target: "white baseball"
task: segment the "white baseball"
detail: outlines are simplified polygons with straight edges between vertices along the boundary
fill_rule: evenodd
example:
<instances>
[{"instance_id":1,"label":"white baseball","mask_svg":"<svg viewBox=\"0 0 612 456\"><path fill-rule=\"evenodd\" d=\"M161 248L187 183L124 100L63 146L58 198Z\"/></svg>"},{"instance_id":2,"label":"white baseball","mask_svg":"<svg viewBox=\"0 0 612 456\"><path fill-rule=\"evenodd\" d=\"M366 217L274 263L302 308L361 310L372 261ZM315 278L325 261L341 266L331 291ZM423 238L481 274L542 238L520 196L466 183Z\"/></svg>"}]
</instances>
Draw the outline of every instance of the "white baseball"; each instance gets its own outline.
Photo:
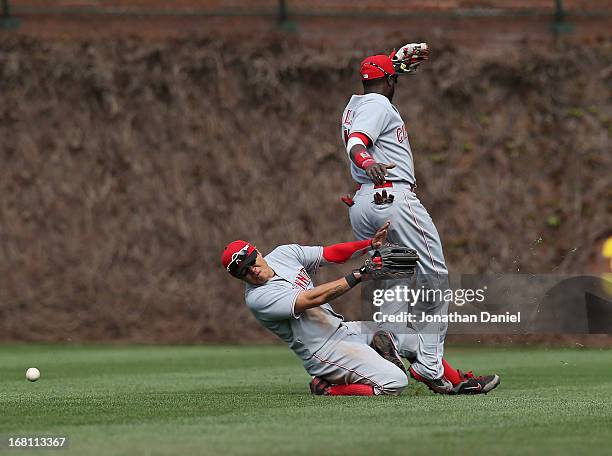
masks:
<instances>
[{"instance_id":1,"label":"white baseball","mask_svg":"<svg viewBox=\"0 0 612 456\"><path fill-rule=\"evenodd\" d=\"M27 369L26 373L26 377L29 381L33 382L39 379L40 377L40 372L37 368L33 367Z\"/></svg>"}]
</instances>

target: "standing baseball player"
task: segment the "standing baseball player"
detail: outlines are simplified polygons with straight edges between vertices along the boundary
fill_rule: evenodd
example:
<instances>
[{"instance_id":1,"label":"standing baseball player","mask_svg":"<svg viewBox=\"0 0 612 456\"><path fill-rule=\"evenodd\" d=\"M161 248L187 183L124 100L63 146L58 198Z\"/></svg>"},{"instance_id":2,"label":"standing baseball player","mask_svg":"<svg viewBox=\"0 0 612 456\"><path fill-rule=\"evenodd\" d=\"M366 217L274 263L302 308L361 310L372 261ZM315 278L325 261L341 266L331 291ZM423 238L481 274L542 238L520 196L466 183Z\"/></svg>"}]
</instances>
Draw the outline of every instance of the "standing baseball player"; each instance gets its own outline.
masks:
<instances>
[{"instance_id":1,"label":"standing baseball player","mask_svg":"<svg viewBox=\"0 0 612 456\"><path fill-rule=\"evenodd\" d=\"M332 263L343 263L352 258L363 255L373 248L380 248L385 241L389 230L389 222L385 222L370 239L321 247L302 246L295 244L280 246L264 257L250 242L239 240L230 243L225 249L221 258L223 266L233 276L246 282L245 297L247 305L261 324L280 338L300 357L306 370L313 378L310 384L311 393L319 395L397 395L408 385L407 372L397 350L415 357L418 340L416 334L402 336L402 346L397 348L393 335L387 331L364 334L360 330L362 322L345 322L342 316L334 312L329 302L343 295L363 280L368 280L376 262L366 262L363 267L331 282L315 286L311 278L321 266ZM452 394L476 394L488 392L498 384L498 377L478 377L463 374L446 363L451 376L462 379L453 390Z\"/></svg>"},{"instance_id":2,"label":"standing baseball player","mask_svg":"<svg viewBox=\"0 0 612 456\"><path fill-rule=\"evenodd\" d=\"M444 289L448 287L448 274L440 238L431 217L414 192L416 185L412 153L405 124L392 102L399 74L413 72L419 64L429 57L426 43L406 45L392 55L375 55L368 57L361 62L360 72L364 91L364 95L353 95L344 110L341 121L341 134L350 158L350 168L352 177L359 186L353 199L349 200L351 225L357 239L367 239L372 237L378 227L386 220L392 221L388 234L390 242L414 248L419 256L417 286L433 289ZM446 369L443 358L444 345L447 323L414 325L406 330L416 329L418 339L415 358L410 359L411 355L400 350L401 354L411 360L410 374L416 379L423 382L432 390L439 393L451 393L464 379L451 374L452 370ZM428 314L448 314L448 302L441 300L437 302L420 302L415 309ZM488 388L493 389L499 382L499 376L490 376ZM399 347L403 345L401 339L404 335L396 330Z\"/></svg>"}]
</instances>

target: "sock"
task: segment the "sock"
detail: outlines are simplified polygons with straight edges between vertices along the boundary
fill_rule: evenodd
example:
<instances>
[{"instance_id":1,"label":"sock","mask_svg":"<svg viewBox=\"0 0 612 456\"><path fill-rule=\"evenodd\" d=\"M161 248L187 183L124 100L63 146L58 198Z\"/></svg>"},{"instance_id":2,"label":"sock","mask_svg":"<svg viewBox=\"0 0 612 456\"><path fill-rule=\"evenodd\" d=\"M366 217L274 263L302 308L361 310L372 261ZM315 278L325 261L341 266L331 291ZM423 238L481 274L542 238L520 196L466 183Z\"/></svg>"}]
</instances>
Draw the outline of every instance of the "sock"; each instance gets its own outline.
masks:
<instances>
[{"instance_id":1,"label":"sock","mask_svg":"<svg viewBox=\"0 0 612 456\"><path fill-rule=\"evenodd\" d=\"M444 376L454 385L460 384L462 380L460 376L458 371L451 366L445 359L442 359L442 362L444 370Z\"/></svg>"},{"instance_id":2,"label":"sock","mask_svg":"<svg viewBox=\"0 0 612 456\"><path fill-rule=\"evenodd\" d=\"M372 386L364 384L356 384L340 385L334 385L329 388L329 395L348 396L370 396L374 395L374 391Z\"/></svg>"},{"instance_id":3,"label":"sock","mask_svg":"<svg viewBox=\"0 0 612 456\"><path fill-rule=\"evenodd\" d=\"M420 375L410 366L409 371L412 376L418 381L423 382L425 382L425 379Z\"/></svg>"}]
</instances>

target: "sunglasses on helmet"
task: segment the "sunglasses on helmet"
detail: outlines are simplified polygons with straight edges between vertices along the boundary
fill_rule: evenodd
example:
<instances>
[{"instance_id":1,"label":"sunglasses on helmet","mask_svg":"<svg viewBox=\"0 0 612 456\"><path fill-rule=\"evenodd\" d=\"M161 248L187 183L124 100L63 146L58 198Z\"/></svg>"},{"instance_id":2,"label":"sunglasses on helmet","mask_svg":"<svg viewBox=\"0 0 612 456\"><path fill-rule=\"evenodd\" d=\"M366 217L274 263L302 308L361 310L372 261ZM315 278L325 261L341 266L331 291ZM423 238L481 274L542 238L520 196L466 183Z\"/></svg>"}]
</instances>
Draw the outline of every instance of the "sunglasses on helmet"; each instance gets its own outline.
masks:
<instances>
[{"instance_id":1,"label":"sunglasses on helmet","mask_svg":"<svg viewBox=\"0 0 612 456\"><path fill-rule=\"evenodd\" d=\"M232 254L232 258L230 262L227 267L227 271L231 274L235 276L240 278L245 276L248 272L248 268L256 262L257 254L258 253L256 249L249 254L248 251L250 246L247 243L242 249Z\"/></svg>"}]
</instances>

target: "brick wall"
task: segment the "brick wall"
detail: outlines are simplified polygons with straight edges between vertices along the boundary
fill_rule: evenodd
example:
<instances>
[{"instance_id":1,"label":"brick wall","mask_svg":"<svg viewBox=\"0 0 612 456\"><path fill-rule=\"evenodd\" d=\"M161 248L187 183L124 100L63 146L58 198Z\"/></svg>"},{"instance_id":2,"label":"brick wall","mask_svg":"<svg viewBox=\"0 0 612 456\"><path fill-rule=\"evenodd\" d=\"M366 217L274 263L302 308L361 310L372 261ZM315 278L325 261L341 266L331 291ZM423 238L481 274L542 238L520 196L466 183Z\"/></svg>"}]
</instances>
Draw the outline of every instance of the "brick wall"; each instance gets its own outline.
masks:
<instances>
[{"instance_id":1,"label":"brick wall","mask_svg":"<svg viewBox=\"0 0 612 456\"><path fill-rule=\"evenodd\" d=\"M407 13L421 11L450 11L460 9L477 9L526 10L553 11L555 6L554 0L286 0L289 9L306 12L365 12L369 11ZM16 7L65 7L128 8L149 8L173 10L196 10L209 11L232 10L275 10L278 4L278 0L176 0L169 2L162 0L12 0L11 3ZM564 7L570 11L612 11L612 0L564 0Z\"/></svg>"}]
</instances>

